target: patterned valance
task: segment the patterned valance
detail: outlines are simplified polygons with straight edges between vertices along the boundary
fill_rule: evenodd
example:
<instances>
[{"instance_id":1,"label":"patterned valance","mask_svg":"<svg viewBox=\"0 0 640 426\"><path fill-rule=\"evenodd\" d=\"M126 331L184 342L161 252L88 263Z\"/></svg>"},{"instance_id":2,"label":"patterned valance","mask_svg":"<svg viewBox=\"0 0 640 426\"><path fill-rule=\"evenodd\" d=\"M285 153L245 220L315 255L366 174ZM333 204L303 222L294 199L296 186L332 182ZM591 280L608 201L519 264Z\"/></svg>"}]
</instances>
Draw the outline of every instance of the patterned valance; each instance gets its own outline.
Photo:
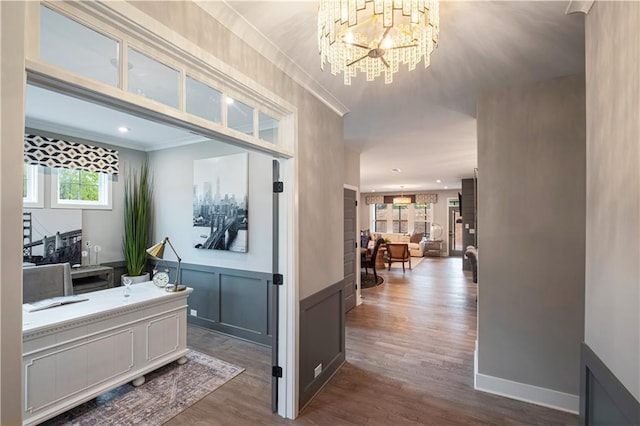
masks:
<instances>
[{"instance_id":1,"label":"patterned valance","mask_svg":"<svg viewBox=\"0 0 640 426\"><path fill-rule=\"evenodd\" d=\"M24 141L24 159L25 163L55 168L78 169L93 172L99 172L109 174L118 174L119 162L119 156L118 151L79 143L66 141L58 139L39 136L35 135L25 134Z\"/></svg>"},{"instance_id":2,"label":"patterned valance","mask_svg":"<svg viewBox=\"0 0 640 426\"><path fill-rule=\"evenodd\" d=\"M416 194L415 197L415 202L418 203L429 203L436 204L437 202L437 193L425 193L423 194Z\"/></svg>"},{"instance_id":3,"label":"patterned valance","mask_svg":"<svg viewBox=\"0 0 640 426\"><path fill-rule=\"evenodd\" d=\"M380 195L367 195L365 198L366 205L367 204L383 204L384 202L384 196Z\"/></svg>"}]
</instances>

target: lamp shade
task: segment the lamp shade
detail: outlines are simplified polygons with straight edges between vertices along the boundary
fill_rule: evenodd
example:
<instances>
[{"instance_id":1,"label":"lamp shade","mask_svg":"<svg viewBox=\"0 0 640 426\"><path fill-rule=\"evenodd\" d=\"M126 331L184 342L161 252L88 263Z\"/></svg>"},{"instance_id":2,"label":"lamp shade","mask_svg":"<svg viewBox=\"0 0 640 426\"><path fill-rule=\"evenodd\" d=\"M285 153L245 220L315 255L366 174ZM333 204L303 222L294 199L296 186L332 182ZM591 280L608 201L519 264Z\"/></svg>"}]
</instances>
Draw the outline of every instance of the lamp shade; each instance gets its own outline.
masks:
<instances>
[{"instance_id":1,"label":"lamp shade","mask_svg":"<svg viewBox=\"0 0 640 426\"><path fill-rule=\"evenodd\" d=\"M166 239L159 243L158 243L151 247L146 250L147 254L152 257L158 259L163 259L164 251L166 243Z\"/></svg>"},{"instance_id":2,"label":"lamp shade","mask_svg":"<svg viewBox=\"0 0 640 426\"><path fill-rule=\"evenodd\" d=\"M411 199L410 197L406 197L403 196L399 197L394 197L393 200L393 204L398 205L410 205L411 203Z\"/></svg>"}]
</instances>

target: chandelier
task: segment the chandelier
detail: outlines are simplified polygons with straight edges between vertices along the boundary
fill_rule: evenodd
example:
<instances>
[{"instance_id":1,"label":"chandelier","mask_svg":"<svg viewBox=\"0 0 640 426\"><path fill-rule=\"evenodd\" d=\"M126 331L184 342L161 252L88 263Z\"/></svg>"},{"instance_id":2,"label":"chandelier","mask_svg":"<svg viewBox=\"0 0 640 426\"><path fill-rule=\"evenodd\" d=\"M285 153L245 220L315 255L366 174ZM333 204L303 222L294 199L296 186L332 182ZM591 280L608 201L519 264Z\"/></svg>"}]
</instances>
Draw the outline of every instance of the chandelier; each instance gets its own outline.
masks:
<instances>
[{"instance_id":1,"label":"chandelier","mask_svg":"<svg viewBox=\"0 0 640 426\"><path fill-rule=\"evenodd\" d=\"M411 72L423 58L425 69L430 65L429 55L437 45L439 36L439 15L438 0L320 0L318 19L318 39L322 71L326 62L330 62L332 74L343 73L345 85L350 85L352 77L356 76L359 71L365 73L368 82L384 73L386 84L393 82L393 74L399 70L399 64L406 64Z\"/></svg>"},{"instance_id":2,"label":"chandelier","mask_svg":"<svg viewBox=\"0 0 640 426\"><path fill-rule=\"evenodd\" d=\"M398 198L397 196L392 199L394 205L402 206L406 206L412 204L412 200L410 197L404 196L404 194L403 190L404 186L401 186L401 194Z\"/></svg>"}]
</instances>

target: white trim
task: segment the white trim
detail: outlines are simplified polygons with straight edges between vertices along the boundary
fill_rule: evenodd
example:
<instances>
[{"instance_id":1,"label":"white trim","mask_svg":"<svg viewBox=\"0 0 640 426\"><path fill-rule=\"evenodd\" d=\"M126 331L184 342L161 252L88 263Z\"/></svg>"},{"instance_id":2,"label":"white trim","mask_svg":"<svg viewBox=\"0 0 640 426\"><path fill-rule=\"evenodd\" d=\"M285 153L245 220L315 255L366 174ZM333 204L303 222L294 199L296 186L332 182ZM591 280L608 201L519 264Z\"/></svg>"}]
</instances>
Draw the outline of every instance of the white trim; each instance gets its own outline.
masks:
<instances>
[{"instance_id":1,"label":"white trim","mask_svg":"<svg viewBox=\"0 0 640 426\"><path fill-rule=\"evenodd\" d=\"M297 214L298 196L298 163L295 158L280 160L280 166L281 179L285 185L285 190L280 199L279 229L280 233L279 254L279 270L283 271L284 283L279 293L279 322L278 359L283 368L283 375L278 384L278 414L286 418L295 419L298 414L298 365L299 342L297 338L299 327L299 280L297 264L298 242L298 218Z\"/></svg>"},{"instance_id":2,"label":"white trim","mask_svg":"<svg viewBox=\"0 0 640 426\"><path fill-rule=\"evenodd\" d=\"M477 349L476 352L474 386L476 390L482 391L521 401L530 403L574 414L578 414L579 410L579 396L514 381L477 373Z\"/></svg>"},{"instance_id":3,"label":"white trim","mask_svg":"<svg viewBox=\"0 0 640 426\"><path fill-rule=\"evenodd\" d=\"M263 56L289 77L342 117L351 111L344 104L326 89L299 65L283 52L261 32L234 9L231 5L224 1L193 0L193 2L234 34L245 41L249 46L259 46L259 53Z\"/></svg>"}]
</instances>

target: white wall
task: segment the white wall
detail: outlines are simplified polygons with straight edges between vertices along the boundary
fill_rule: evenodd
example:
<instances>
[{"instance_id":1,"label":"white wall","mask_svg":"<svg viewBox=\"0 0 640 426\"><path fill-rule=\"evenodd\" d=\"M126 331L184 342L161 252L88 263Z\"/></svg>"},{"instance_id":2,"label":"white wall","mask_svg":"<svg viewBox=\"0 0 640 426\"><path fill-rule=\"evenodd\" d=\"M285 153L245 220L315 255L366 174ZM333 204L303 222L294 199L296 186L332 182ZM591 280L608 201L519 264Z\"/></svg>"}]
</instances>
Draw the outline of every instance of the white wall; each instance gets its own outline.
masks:
<instances>
[{"instance_id":1,"label":"white wall","mask_svg":"<svg viewBox=\"0 0 640 426\"><path fill-rule=\"evenodd\" d=\"M640 2L604 2L596 1L586 18L587 157L587 178L585 342L616 376L636 399L640 400L640 78Z\"/></svg>"},{"instance_id":2,"label":"white wall","mask_svg":"<svg viewBox=\"0 0 640 426\"><path fill-rule=\"evenodd\" d=\"M360 187L360 153L345 147L344 150L344 183L351 186ZM359 205L358 207L360 208L363 206Z\"/></svg>"},{"instance_id":3,"label":"white wall","mask_svg":"<svg viewBox=\"0 0 640 426\"><path fill-rule=\"evenodd\" d=\"M248 236L248 252L244 253L216 250L197 249L193 247L192 236L194 174L193 169L194 160L228 155L247 151L240 148L213 140L192 145L159 151L149 152L149 158L154 181L154 201L155 219L154 240L159 241L167 235L185 263L190 263L272 273L272 157L258 153L249 153L249 190L248 197L249 213ZM169 253L167 259L172 260L174 255Z\"/></svg>"}]
</instances>

